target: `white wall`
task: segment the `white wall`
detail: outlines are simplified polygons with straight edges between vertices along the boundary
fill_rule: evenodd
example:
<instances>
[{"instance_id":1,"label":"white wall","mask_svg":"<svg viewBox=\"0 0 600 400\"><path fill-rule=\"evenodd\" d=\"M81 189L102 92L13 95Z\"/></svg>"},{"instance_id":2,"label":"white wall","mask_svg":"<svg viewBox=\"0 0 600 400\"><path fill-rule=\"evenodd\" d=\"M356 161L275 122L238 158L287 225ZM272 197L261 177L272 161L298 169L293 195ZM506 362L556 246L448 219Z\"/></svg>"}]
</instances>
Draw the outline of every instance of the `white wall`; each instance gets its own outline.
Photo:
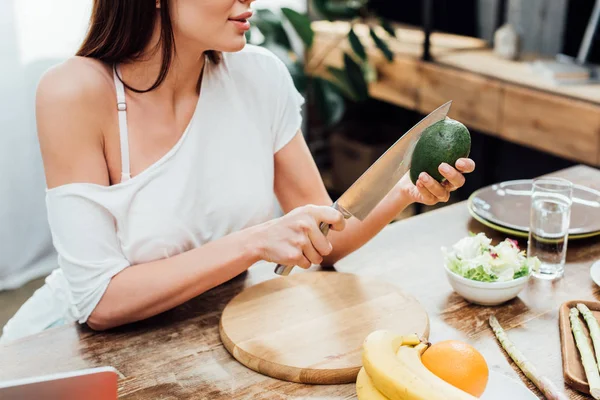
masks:
<instances>
[{"instance_id":1,"label":"white wall","mask_svg":"<svg viewBox=\"0 0 600 400\"><path fill-rule=\"evenodd\" d=\"M1 0L0 5L0 78L0 290L16 287L33 278L46 275L57 264L47 224L44 197L45 182L36 134L34 105L35 89L40 76L46 69L72 54L85 30L90 5L89 1L73 0Z\"/></svg>"}]
</instances>

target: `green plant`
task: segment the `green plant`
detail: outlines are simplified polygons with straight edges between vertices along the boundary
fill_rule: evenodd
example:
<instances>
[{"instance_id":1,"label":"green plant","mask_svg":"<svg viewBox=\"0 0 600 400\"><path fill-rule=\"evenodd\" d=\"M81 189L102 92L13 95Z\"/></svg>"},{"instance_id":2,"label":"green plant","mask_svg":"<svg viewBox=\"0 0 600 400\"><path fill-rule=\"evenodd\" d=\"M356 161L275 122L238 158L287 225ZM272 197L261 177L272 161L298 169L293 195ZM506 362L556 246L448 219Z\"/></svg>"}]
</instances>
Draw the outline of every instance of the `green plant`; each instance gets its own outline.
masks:
<instances>
[{"instance_id":1,"label":"green plant","mask_svg":"<svg viewBox=\"0 0 600 400\"><path fill-rule=\"evenodd\" d=\"M370 38L387 60L391 62L394 56L387 43L388 38L395 38L395 32L389 21L377 16L368 9L368 0L312 0L314 8L321 18L331 21L338 20L349 20L348 32L330 45L319 58L310 55L315 35L308 15L289 8L281 8L281 16L268 9L258 9L252 20L254 26L247 36L250 42L268 48L285 63L299 92L310 91L322 124L327 127L337 124L342 118L345 108L344 99L354 102L362 102L369 98L368 84L376 79L376 73L362 40L356 33L356 24L368 26ZM327 54L336 47L341 46L346 40L350 49L343 53L343 68L328 66L326 76L317 76L307 71L316 71L323 63ZM289 24L304 44L304 54L295 51L285 26ZM380 35L382 30L386 32L387 38Z\"/></svg>"}]
</instances>

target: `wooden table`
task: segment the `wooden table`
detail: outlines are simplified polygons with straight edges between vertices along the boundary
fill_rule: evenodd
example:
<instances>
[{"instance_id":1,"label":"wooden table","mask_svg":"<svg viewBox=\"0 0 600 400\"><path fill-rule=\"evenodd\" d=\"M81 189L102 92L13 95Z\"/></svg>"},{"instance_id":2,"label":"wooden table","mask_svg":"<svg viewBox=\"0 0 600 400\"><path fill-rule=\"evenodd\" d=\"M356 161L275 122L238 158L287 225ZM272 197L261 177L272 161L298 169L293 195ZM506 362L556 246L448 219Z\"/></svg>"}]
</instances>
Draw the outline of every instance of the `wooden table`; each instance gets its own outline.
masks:
<instances>
[{"instance_id":1,"label":"wooden table","mask_svg":"<svg viewBox=\"0 0 600 400\"><path fill-rule=\"evenodd\" d=\"M12 379L106 365L114 366L120 373L119 394L124 399L185 399L298 399L302 398L341 399L356 398L354 385L328 386L299 385L267 378L244 367L233 359L222 346L218 334L218 324L221 312L228 301L245 287L274 277L272 264L263 264L255 267L231 281L175 309L145 321L102 333L95 333L84 327L71 325L57 328L0 347L0 380ZM338 263L336 270L374 276L395 283L416 297L429 312L431 323L431 337L433 342L451 338L469 341L483 353L492 370L520 379L533 388L508 360L489 329L488 318L494 312L522 352L559 386L563 385L557 314L561 302L574 299L599 300L600 289L589 279L589 268L593 261L600 258L600 238L569 242L565 278L554 283L534 281L521 293L520 297L501 307L485 307L470 305L452 291L443 272L440 247L451 245L471 231L483 231L498 241L504 238L471 219L463 202L392 224L365 246ZM574 181L600 189L600 170L579 166L558 173ZM572 398L584 398L570 391Z\"/></svg>"}]
</instances>

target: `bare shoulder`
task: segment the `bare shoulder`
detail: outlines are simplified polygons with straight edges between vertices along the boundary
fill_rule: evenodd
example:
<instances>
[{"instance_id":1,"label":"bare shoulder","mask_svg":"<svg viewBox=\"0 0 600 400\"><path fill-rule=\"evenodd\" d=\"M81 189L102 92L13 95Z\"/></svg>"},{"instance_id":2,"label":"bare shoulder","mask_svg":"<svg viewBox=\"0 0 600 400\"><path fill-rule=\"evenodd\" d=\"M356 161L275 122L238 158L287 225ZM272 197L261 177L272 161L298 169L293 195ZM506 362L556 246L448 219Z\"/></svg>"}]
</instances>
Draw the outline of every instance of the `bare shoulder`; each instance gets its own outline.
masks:
<instances>
[{"instance_id":1,"label":"bare shoulder","mask_svg":"<svg viewBox=\"0 0 600 400\"><path fill-rule=\"evenodd\" d=\"M79 57L73 57L53 67L44 73L38 85L36 99L42 102L71 102L75 101L80 104L85 107L90 102L97 101L102 98L111 91L111 78L108 68L102 63L96 60ZM81 104L82 99L85 103Z\"/></svg>"},{"instance_id":2,"label":"bare shoulder","mask_svg":"<svg viewBox=\"0 0 600 400\"><path fill-rule=\"evenodd\" d=\"M110 69L99 61L80 57L73 57L45 72L38 84L36 95L36 118L39 139L48 185L50 187L78 181L105 183L106 165L103 154L103 132L114 108L114 91Z\"/></svg>"}]
</instances>

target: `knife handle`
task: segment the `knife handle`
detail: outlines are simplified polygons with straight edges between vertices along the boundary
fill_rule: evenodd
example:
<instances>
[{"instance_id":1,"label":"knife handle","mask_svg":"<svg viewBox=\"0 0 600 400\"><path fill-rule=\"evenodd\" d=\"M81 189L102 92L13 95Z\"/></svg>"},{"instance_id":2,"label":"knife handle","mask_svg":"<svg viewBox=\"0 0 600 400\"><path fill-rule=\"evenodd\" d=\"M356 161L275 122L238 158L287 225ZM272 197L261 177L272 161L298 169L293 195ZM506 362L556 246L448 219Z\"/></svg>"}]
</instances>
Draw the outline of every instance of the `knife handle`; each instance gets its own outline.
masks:
<instances>
[{"instance_id":1,"label":"knife handle","mask_svg":"<svg viewBox=\"0 0 600 400\"><path fill-rule=\"evenodd\" d=\"M282 276L288 276L294 267L295 266L287 266L279 264L275 267L275 273ZM327 235L330 229L330 224L324 223L326 222L321 222L319 226L320 231L322 232L324 236L328 236ZM341 210L335 202L332 206L332 207L337 210ZM343 213L345 218L347 218L345 214L346 213L341 212Z\"/></svg>"}]
</instances>

